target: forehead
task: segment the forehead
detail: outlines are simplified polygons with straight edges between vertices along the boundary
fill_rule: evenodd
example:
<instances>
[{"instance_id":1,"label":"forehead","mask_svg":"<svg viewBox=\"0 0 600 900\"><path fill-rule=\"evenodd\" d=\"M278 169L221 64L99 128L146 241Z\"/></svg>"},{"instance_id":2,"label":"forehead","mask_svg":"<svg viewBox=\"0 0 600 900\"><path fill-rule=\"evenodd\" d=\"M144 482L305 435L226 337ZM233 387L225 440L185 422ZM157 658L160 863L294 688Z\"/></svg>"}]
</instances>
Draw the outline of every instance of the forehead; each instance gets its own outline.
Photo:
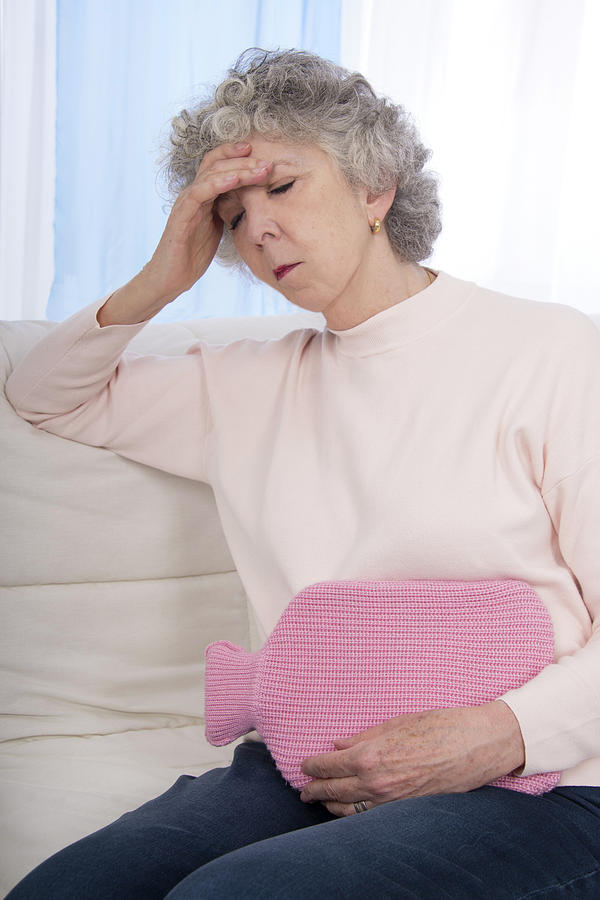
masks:
<instances>
[{"instance_id":1,"label":"forehead","mask_svg":"<svg viewBox=\"0 0 600 900\"><path fill-rule=\"evenodd\" d=\"M275 162L302 162L315 159L321 156L325 156L324 152L314 144L308 143L301 143L268 138L253 131L247 139L252 148L252 155Z\"/></svg>"},{"instance_id":2,"label":"forehead","mask_svg":"<svg viewBox=\"0 0 600 900\"><path fill-rule=\"evenodd\" d=\"M320 148L313 144L290 143L285 141L267 139L257 134L253 134L248 137L248 141L252 147L250 156L255 159L264 160L273 164L272 179L277 178L279 174L284 175L288 172L295 175L316 169L335 168L329 156ZM221 194L217 201L219 205L224 201L235 200L239 193L235 190Z\"/></svg>"}]
</instances>

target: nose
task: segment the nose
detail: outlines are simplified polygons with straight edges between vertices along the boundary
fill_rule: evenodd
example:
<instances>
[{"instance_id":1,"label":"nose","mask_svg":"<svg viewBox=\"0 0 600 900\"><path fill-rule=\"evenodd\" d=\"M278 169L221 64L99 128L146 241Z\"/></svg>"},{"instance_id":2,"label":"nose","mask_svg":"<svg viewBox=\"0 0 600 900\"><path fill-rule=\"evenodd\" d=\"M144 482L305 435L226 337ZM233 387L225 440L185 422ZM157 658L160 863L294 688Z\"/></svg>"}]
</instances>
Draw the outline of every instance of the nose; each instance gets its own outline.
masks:
<instances>
[{"instance_id":1,"label":"nose","mask_svg":"<svg viewBox=\"0 0 600 900\"><path fill-rule=\"evenodd\" d=\"M281 232L275 216L275 211L266 191L259 189L249 191L244 200L246 223L246 229L249 240L259 248L271 239L278 239Z\"/></svg>"}]
</instances>

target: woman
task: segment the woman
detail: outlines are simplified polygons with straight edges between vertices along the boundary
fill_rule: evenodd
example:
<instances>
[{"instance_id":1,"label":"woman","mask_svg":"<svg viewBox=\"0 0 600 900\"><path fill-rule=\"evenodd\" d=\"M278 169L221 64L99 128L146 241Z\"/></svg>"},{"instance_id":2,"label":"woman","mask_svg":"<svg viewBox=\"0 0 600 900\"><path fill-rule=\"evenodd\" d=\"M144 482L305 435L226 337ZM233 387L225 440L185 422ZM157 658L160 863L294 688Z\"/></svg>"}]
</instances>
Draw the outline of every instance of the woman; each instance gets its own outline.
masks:
<instances>
[{"instance_id":1,"label":"woman","mask_svg":"<svg viewBox=\"0 0 600 900\"><path fill-rule=\"evenodd\" d=\"M428 155L402 109L376 97L364 79L309 54L293 51L244 55L210 100L175 120L168 170L177 197L157 251L141 272L109 298L80 311L43 340L12 375L6 392L19 413L40 427L212 485L232 554L266 636L289 600L306 585L325 579L519 578L534 587L553 618L557 663L523 686L484 706L407 714L336 744L336 751L306 760L303 770L313 779L300 796L281 780L262 742L243 743L229 769L180 778L168 793L61 852L30 874L9 896L79 898L295 897L451 897L597 896L600 885L600 645L593 629L600 610L600 425L600 336L586 317L568 308L508 298L421 266L440 229L435 179L423 169ZM240 262L298 306L324 314L328 328L298 330L277 341L239 341L221 348L200 344L186 357L169 361L121 355L130 339L149 319L201 277L217 252L229 262ZM555 771L562 770L561 786L540 798L485 785L503 774Z\"/></svg>"}]
</instances>

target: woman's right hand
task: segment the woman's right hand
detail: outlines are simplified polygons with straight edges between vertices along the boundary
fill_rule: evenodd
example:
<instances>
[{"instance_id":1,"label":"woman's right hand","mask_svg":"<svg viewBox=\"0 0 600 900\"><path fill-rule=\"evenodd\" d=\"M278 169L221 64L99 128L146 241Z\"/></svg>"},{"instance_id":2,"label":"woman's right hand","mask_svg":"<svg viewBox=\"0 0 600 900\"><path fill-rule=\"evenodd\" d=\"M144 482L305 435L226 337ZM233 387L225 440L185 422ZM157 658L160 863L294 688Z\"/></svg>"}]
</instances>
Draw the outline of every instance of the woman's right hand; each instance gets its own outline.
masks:
<instances>
[{"instance_id":1,"label":"woman's right hand","mask_svg":"<svg viewBox=\"0 0 600 900\"><path fill-rule=\"evenodd\" d=\"M192 183L181 191L173 206L162 236L152 258L130 282L115 292L99 311L97 318L100 325L139 323L153 316L182 293L190 289L204 273L214 257L222 235L223 223L214 209L215 200L222 194L240 187L265 182L272 163L251 157L251 145L245 142L236 144L224 144L206 153Z\"/></svg>"}]
</instances>

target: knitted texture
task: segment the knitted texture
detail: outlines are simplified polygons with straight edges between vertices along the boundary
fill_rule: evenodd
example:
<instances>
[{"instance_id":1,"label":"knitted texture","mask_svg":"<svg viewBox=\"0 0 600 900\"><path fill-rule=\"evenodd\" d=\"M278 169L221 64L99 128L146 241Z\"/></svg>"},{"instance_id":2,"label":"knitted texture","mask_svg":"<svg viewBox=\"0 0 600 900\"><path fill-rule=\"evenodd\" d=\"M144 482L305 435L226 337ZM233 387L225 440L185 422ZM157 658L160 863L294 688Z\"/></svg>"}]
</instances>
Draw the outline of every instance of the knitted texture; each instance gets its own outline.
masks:
<instances>
[{"instance_id":1,"label":"knitted texture","mask_svg":"<svg viewBox=\"0 0 600 900\"><path fill-rule=\"evenodd\" d=\"M302 590L289 604L261 651L252 654L223 640L209 645L206 651L206 737L212 745L222 746L255 728L266 743L282 776L299 790L310 780L299 768L305 758L335 749L332 740L352 735L395 716L432 709L473 706L488 702L531 679L554 658L553 630L549 614L533 589L517 580L460 582L458 581L341 581L317 583ZM522 777L507 775L495 781L495 785L538 795L557 786L558 772Z\"/></svg>"}]
</instances>

